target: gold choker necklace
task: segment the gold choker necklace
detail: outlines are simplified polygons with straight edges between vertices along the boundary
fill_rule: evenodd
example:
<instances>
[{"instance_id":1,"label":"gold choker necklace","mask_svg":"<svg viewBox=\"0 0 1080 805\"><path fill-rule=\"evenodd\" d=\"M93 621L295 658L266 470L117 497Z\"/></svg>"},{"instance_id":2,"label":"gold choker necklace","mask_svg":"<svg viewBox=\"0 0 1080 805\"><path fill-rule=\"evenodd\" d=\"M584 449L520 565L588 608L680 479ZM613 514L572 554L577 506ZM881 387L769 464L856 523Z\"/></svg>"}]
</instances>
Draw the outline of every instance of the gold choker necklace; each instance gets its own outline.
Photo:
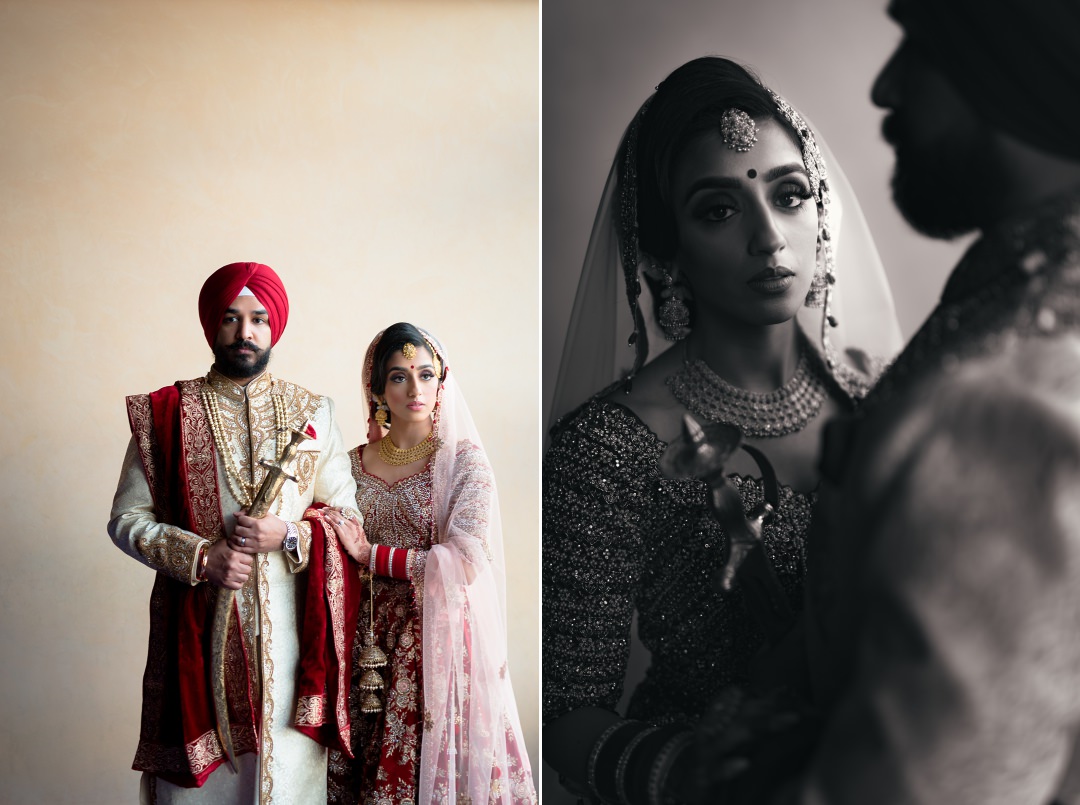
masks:
<instances>
[{"instance_id":1,"label":"gold choker necklace","mask_svg":"<svg viewBox=\"0 0 1080 805\"><path fill-rule=\"evenodd\" d=\"M422 441L409 449L402 449L394 445L389 434L381 439L379 445L379 457L387 464L391 466L401 466L413 463L432 454L438 448L433 431Z\"/></svg>"}]
</instances>

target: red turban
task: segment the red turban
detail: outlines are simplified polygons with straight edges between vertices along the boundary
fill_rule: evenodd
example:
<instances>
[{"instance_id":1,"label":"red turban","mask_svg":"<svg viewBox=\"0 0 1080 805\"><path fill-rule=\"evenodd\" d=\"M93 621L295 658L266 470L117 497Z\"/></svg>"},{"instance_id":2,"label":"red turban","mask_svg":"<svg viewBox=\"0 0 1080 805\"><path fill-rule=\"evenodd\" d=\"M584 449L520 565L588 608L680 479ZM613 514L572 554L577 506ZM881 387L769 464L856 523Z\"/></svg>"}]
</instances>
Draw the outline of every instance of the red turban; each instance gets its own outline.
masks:
<instances>
[{"instance_id":1,"label":"red turban","mask_svg":"<svg viewBox=\"0 0 1080 805\"><path fill-rule=\"evenodd\" d=\"M936 65L965 99L986 122L1039 149L1074 160L1080 159L1080 116L1076 111L1076 100L1080 87L1080 61L1076 57L1076 43L1080 28L1080 6L1072 0L893 0L889 11L902 26L910 40Z\"/></svg>"},{"instance_id":2,"label":"red turban","mask_svg":"<svg viewBox=\"0 0 1080 805\"><path fill-rule=\"evenodd\" d=\"M207 342L213 348L224 314L244 287L248 288L268 312L268 322L271 332L271 347L277 343L287 323L289 308L287 295L279 277L269 266L252 262L242 262L227 265L217 270L204 283L199 296L199 315Z\"/></svg>"}]
</instances>

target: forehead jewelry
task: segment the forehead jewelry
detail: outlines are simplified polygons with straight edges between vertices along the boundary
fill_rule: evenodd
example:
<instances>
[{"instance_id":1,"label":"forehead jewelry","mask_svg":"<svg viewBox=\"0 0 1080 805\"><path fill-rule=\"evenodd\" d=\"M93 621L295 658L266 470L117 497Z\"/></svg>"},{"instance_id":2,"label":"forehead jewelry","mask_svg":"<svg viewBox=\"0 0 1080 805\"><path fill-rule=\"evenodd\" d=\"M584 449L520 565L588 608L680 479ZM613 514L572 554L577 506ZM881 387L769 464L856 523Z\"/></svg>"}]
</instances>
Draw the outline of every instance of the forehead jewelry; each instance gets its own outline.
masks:
<instances>
[{"instance_id":1,"label":"forehead jewelry","mask_svg":"<svg viewBox=\"0 0 1080 805\"><path fill-rule=\"evenodd\" d=\"M741 152L748 152L758 140L756 136L757 130L756 123L749 114L739 108L730 108L725 111L721 119L720 130L722 141L731 149Z\"/></svg>"},{"instance_id":2,"label":"forehead jewelry","mask_svg":"<svg viewBox=\"0 0 1080 805\"><path fill-rule=\"evenodd\" d=\"M402 353L405 359L410 360L415 356L416 352L416 346L411 343L406 342L402 348Z\"/></svg>"}]
</instances>

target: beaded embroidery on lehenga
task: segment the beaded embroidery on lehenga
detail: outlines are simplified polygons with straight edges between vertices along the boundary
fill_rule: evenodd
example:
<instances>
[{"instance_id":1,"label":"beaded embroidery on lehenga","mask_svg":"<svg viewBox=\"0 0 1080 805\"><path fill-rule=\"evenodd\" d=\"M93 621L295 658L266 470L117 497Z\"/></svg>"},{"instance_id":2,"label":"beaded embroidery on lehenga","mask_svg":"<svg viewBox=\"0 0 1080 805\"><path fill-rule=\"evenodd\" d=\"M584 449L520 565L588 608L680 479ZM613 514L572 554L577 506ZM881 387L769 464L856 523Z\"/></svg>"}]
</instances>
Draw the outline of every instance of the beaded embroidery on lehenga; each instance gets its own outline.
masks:
<instances>
[{"instance_id":1,"label":"beaded embroidery on lehenga","mask_svg":"<svg viewBox=\"0 0 1080 805\"><path fill-rule=\"evenodd\" d=\"M371 611L366 582L361 598L360 627L353 645L353 676L349 701L355 759L351 761L339 752L329 753L328 803L399 802L415 798L422 727L422 631L420 611L410 581L378 576L374 583L375 620L374 632L378 646L387 654L383 713L365 714L359 710L364 691L357 686L363 671L358 661ZM365 530L387 546L425 550L431 547L432 513L430 465L420 472L390 484L364 471L359 447L349 452L357 488L357 507L364 518Z\"/></svg>"},{"instance_id":2,"label":"beaded embroidery on lehenga","mask_svg":"<svg viewBox=\"0 0 1080 805\"><path fill-rule=\"evenodd\" d=\"M614 709L621 695L630 647L630 621L636 610L640 640L653 654L648 672L631 699L627 717L658 721L695 720L724 686L746 682L750 661L765 639L738 591L718 593L711 580L724 561L726 537L708 509L705 483L698 480L670 480L661 475L658 463L666 445L625 407L593 400L564 421L556 431L544 467L543 587L544 717L548 721L578 707L591 706ZM794 610L800 610L805 543L814 497L782 486L778 511L763 533L766 550ZM749 512L763 497L762 480L746 476L732 477Z\"/></svg>"}]
</instances>

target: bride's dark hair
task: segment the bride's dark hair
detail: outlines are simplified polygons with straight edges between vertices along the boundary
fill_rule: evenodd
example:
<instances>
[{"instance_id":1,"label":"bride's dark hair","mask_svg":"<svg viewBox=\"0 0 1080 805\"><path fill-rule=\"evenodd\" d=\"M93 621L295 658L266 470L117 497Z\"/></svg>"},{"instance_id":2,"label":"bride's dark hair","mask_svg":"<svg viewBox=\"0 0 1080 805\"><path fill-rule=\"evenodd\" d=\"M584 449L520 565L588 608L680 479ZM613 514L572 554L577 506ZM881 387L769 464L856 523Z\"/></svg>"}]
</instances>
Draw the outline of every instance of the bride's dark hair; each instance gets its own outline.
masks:
<instances>
[{"instance_id":1,"label":"bride's dark hair","mask_svg":"<svg viewBox=\"0 0 1080 805\"><path fill-rule=\"evenodd\" d=\"M423 334L416 326L406 322L399 322L390 326L383 332L373 354L373 361L371 376L371 389L373 393L380 395L384 393L387 379L387 361L390 356L403 348L406 343L429 352L433 349ZM440 363L438 356L434 356L436 360L436 364ZM445 369L441 373L443 379L445 375Z\"/></svg>"},{"instance_id":2,"label":"bride's dark hair","mask_svg":"<svg viewBox=\"0 0 1080 805\"><path fill-rule=\"evenodd\" d=\"M673 259L678 247L675 219L668 198L670 168L692 140L703 133L720 130L721 119L726 109L739 108L754 118L774 118L790 131L789 123L779 116L774 98L751 71L722 57L702 57L689 62L676 69L660 84L637 124L636 163L638 244L641 250L661 260ZM623 142L621 154L625 160L628 136ZM620 184L626 175L624 170L620 175Z\"/></svg>"}]
</instances>

